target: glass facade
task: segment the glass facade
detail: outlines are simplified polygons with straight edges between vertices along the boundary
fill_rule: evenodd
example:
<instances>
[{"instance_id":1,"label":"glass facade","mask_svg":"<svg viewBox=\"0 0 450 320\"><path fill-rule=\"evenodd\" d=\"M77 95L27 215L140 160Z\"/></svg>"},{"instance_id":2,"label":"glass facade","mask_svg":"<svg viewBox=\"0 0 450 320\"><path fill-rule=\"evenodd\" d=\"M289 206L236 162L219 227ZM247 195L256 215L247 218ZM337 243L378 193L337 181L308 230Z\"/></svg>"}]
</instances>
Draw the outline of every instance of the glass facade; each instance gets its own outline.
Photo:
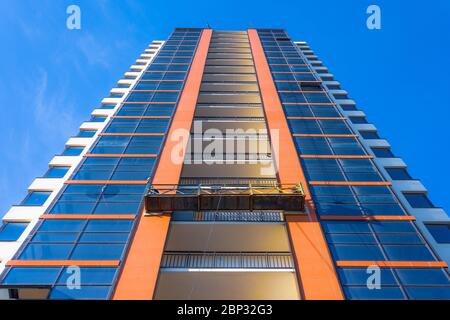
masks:
<instances>
[{"instance_id":1,"label":"glass facade","mask_svg":"<svg viewBox=\"0 0 450 320\"><path fill-rule=\"evenodd\" d=\"M69 159L80 158L73 171L68 163L52 164L42 179L66 179L62 188L53 194L46 189L31 190L20 205L28 209L48 205L31 232L10 259L0 277L0 289L7 289L11 298L23 298L21 289L45 288L42 299L113 299L127 263L131 248L145 219L157 220L162 213L145 212L150 191L163 194L162 189L152 185L161 162L161 156L173 138L169 134L177 113L188 119L189 132L178 173L163 172L177 177L175 209L162 212L171 216L168 231L161 240L162 248L143 253L158 259L158 270L150 270L155 276L151 294L146 293L148 299L307 299L313 296L303 287L298 262L309 263L303 252L296 251L299 236L287 225L292 220L304 221L315 215L319 229L310 240L314 246L322 238L342 299L450 299L450 278L443 253L448 252L450 235L448 221L417 221L413 210L437 210L424 191L397 191L395 183L414 183L405 167L397 161L389 146L383 145L376 129L363 127L370 124L365 116L346 113L357 111L345 95L335 95L300 44L294 43L283 29L254 29L262 47L262 58L256 51L249 31L221 31L191 28L177 28L157 50L150 46L148 52L156 53L135 80L124 79L118 86L124 94L115 93L108 98L120 98L118 105L105 103L100 109L115 109L110 115L94 115L74 138L92 140L91 144L67 145L60 157ZM272 102L281 106L278 122L286 123L289 138L280 143L290 144L304 179L302 190L307 209L295 211L268 209L269 195L260 209L243 210L245 198L224 205L224 196L213 199L201 198L200 194L217 195L265 187L280 191L280 179L274 133L267 113L273 108L264 98L268 83L276 89ZM0 226L0 242L17 242L29 224L12 219ZM182 190L199 190L198 207L215 204L216 210L183 210L191 194ZM182 97L193 100L193 114L187 115L180 108ZM372 289L369 284L371 268L379 273L379 288ZM268 78L262 80L259 60L268 66ZM73 289L70 284L79 272L80 287ZM145 240L154 241L153 234L147 234ZM382 170L379 160L388 162Z\"/></svg>"},{"instance_id":2,"label":"glass facade","mask_svg":"<svg viewBox=\"0 0 450 320\"><path fill-rule=\"evenodd\" d=\"M287 119L303 170L306 176L331 254L337 266L338 275L346 298L351 299L423 299L432 297L446 299L450 299L450 281L446 270L437 268L429 269L382 269L382 290L368 290L366 268L339 268L339 261L434 261L438 260L428 244L412 221L360 221L360 217L387 216L404 216L408 215L389 185L377 185L372 182L386 182L366 150L356 137L356 133L348 126L348 121L359 124L367 123L366 118L344 116L329 93L322 87L320 77L314 72L302 53L284 31L260 29L258 33ZM430 203L418 195L408 194L408 201L417 207L427 207ZM376 157L393 157L389 149L374 148ZM346 220L338 220L344 216ZM295 117L302 117L301 121Z\"/></svg>"}]
</instances>

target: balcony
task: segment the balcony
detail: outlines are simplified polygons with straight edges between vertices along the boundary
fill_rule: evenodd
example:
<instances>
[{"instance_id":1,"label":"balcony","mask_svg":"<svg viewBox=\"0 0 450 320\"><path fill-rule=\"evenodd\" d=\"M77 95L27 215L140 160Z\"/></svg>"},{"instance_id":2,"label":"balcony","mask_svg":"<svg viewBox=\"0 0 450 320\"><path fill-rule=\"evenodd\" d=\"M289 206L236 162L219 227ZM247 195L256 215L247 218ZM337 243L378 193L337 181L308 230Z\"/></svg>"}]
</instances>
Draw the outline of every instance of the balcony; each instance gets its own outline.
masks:
<instances>
[{"instance_id":1,"label":"balcony","mask_svg":"<svg viewBox=\"0 0 450 320\"><path fill-rule=\"evenodd\" d=\"M264 185L166 185L158 184L160 185L151 185L145 199L145 210L147 215L152 215L164 212L179 211L200 211L223 210L245 210L249 211L258 210L273 210L303 212L305 195L301 184L279 185L268 186Z\"/></svg>"},{"instance_id":2,"label":"balcony","mask_svg":"<svg viewBox=\"0 0 450 320\"><path fill-rule=\"evenodd\" d=\"M294 263L291 254L288 252L268 252L270 253L257 252L253 253L249 252L190 252L165 252L162 257L161 268L182 269L190 269L194 268L199 269L290 269L294 270Z\"/></svg>"}]
</instances>

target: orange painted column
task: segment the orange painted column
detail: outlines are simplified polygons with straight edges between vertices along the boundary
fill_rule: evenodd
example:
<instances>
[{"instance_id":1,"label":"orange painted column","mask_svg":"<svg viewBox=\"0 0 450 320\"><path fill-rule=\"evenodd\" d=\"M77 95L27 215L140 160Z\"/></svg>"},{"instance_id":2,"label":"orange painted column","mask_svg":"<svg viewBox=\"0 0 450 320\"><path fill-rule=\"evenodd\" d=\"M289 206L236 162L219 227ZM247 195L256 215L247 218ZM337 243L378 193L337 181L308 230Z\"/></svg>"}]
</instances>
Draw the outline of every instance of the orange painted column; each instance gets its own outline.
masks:
<instances>
[{"instance_id":1,"label":"orange painted column","mask_svg":"<svg viewBox=\"0 0 450 320\"><path fill-rule=\"evenodd\" d=\"M170 221L170 214L158 216L144 217L142 213L116 288L113 299L118 300L151 300L153 296L159 271L161 258L163 252ZM175 113L173 117L166 141L161 153L157 168L152 181L153 184L178 184L180 177L190 129L200 88L211 36L213 30L205 29L202 34L194 57ZM175 160L173 153L175 149L177 152Z\"/></svg>"},{"instance_id":2,"label":"orange painted column","mask_svg":"<svg viewBox=\"0 0 450 320\"><path fill-rule=\"evenodd\" d=\"M340 300L344 298L335 270L331 256L315 212L314 206L292 137L265 55L257 31L249 28L248 33L261 95L267 123L270 134L278 179L281 184L289 184L301 182L306 194L306 205L309 211L309 215L285 215L299 279L299 286L304 299L323 300Z\"/></svg>"}]
</instances>

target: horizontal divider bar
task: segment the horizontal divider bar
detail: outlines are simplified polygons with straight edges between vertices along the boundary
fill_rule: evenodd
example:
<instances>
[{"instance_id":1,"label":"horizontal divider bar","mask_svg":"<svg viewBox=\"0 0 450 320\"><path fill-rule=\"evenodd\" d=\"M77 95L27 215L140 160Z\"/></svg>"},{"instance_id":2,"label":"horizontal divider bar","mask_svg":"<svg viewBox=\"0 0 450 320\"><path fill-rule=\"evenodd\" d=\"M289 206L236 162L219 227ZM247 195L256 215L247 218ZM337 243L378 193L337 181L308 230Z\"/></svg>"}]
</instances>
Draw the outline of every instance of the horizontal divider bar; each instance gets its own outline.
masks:
<instances>
[{"instance_id":1,"label":"horizontal divider bar","mask_svg":"<svg viewBox=\"0 0 450 320\"><path fill-rule=\"evenodd\" d=\"M42 267L55 266L77 266L81 267L84 266L101 267L105 266L106 267L116 267L120 265L120 260L9 260L6 265L9 266L25 266L23 267L30 266Z\"/></svg>"},{"instance_id":2,"label":"horizontal divider bar","mask_svg":"<svg viewBox=\"0 0 450 320\"><path fill-rule=\"evenodd\" d=\"M284 102L281 104L286 105L305 105L310 106L308 105L321 106L334 106L337 104L333 103L310 103L306 102L302 103L298 102Z\"/></svg>"},{"instance_id":3,"label":"horizontal divider bar","mask_svg":"<svg viewBox=\"0 0 450 320\"><path fill-rule=\"evenodd\" d=\"M366 267L375 265L379 267L392 267L413 268L424 268L428 267L431 268L448 267L447 263L440 261L336 261L336 265L339 267Z\"/></svg>"},{"instance_id":4,"label":"horizontal divider bar","mask_svg":"<svg viewBox=\"0 0 450 320\"><path fill-rule=\"evenodd\" d=\"M372 216L345 216L331 215L327 215L325 216L320 216L321 221L322 220L335 220L356 221L413 221L417 219L413 216L397 216L399 215L393 216L378 215Z\"/></svg>"},{"instance_id":5,"label":"horizontal divider bar","mask_svg":"<svg viewBox=\"0 0 450 320\"><path fill-rule=\"evenodd\" d=\"M85 154L84 157L96 157L100 158L104 157L108 157L127 158L154 158L158 156L155 154Z\"/></svg>"},{"instance_id":6,"label":"horizontal divider bar","mask_svg":"<svg viewBox=\"0 0 450 320\"><path fill-rule=\"evenodd\" d=\"M121 103L124 104L153 104L157 105L168 104L174 104L178 103L176 101L172 102L159 102L145 101L131 102L125 101Z\"/></svg>"},{"instance_id":7,"label":"horizontal divider bar","mask_svg":"<svg viewBox=\"0 0 450 320\"><path fill-rule=\"evenodd\" d=\"M354 134L293 134L294 137L358 137L358 135ZM311 119L310 117L309 119Z\"/></svg>"},{"instance_id":8,"label":"horizontal divider bar","mask_svg":"<svg viewBox=\"0 0 450 320\"><path fill-rule=\"evenodd\" d=\"M348 186L391 186L392 184L391 182L387 182L381 181L377 182L369 181L309 181L310 186L311 185L327 185Z\"/></svg>"},{"instance_id":9,"label":"horizontal divider bar","mask_svg":"<svg viewBox=\"0 0 450 320\"><path fill-rule=\"evenodd\" d=\"M100 220L108 220L112 219L123 220L131 220L135 219L136 215L137 214L44 214L39 217L39 218L44 219L57 219L72 220L77 219Z\"/></svg>"},{"instance_id":10,"label":"horizontal divider bar","mask_svg":"<svg viewBox=\"0 0 450 320\"><path fill-rule=\"evenodd\" d=\"M163 136L166 134L164 133L100 133L99 136Z\"/></svg>"},{"instance_id":11,"label":"horizontal divider bar","mask_svg":"<svg viewBox=\"0 0 450 320\"><path fill-rule=\"evenodd\" d=\"M274 82L294 82L299 83L297 82L303 83L301 82L308 83L315 83L319 84L323 82L319 80L274 80Z\"/></svg>"},{"instance_id":12,"label":"horizontal divider bar","mask_svg":"<svg viewBox=\"0 0 450 320\"><path fill-rule=\"evenodd\" d=\"M317 91L311 90L280 90L277 92L286 93L311 93L313 94L320 93L322 94L328 92L326 91L321 91L315 90Z\"/></svg>"},{"instance_id":13,"label":"horizontal divider bar","mask_svg":"<svg viewBox=\"0 0 450 320\"><path fill-rule=\"evenodd\" d=\"M284 72L280 71L276 72L275 71L271 73L276 74L314 74L311 72L289 72L291 71Z\"/></svg>"},{"instance_id":14,"label":"horizontal divider bar","mask_svg":"<svg viewBox=\"0 0 450 320\"><path fill-rule=\"evenodd\" d=\"M110 118L127 119L161 119L169 119L172 117L168 116L113 116Z\"/></svg>"},{"instance_id":15,"label":"horizontal divider bar","mask_svg":"<svg viewBox=\"0 0 450 320\"><path fill-rule=\"evenodd\" d=\"M132 89L134 90L130 90L130 92L179 92L182 90L153 90L137 89Z\"/></svg>"},{"instance_id":16,"label":"horizontal divider bar","mask_svg":"<svg viewBox=\"0 0 450 320\"><path fill-rule=\"evenodd\" d=\"M346 118L342 117L304 117L288 116L287 119L290 120L346 120Z\"/></svg>"},{"instance_id":17,"label":"horizontal divider bar","mask_svg":"<svg viewBox=\"0 0 450 320\"><path fill-rule=\"evenodd\" d=\"M184 80L165 79L164 80L152 79L141 79L137 81L140 82L184 82Z\"/></svg>"},{"instance_id":18,"label":"horizontal divider bar","mask_svg":"<svg viewBox=\"0 0 450 320\"><path fill-rule=\"evenodd\" d=\"M63 183L65 184L112 184L110 185L119 184L140 185L144 185L148 183L148 181L146 180L68 180Z\"/></svg>"},{"instance_id":19,"label":"horizontal divider bar","mask_svg":"<svg viewBox=\"0 0 450 320\"><path fill-rule=\"evenodd\" d=\"M372 159L373 157L374 156L366 155L300 155L300 158L313 158L332 159Z\"/></svg>"}]
</instances>

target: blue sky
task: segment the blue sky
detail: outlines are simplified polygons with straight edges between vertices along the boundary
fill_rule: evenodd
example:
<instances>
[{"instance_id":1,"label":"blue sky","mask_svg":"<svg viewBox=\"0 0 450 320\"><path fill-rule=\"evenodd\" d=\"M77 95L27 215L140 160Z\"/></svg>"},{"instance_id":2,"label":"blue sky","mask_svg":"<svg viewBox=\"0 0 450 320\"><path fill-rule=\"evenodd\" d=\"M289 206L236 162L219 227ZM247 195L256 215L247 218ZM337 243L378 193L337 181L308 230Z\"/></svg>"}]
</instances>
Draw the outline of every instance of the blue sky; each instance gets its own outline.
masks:
<instances>
[{"instance_id":1,"label":"blue sky","mask_svg":"<svg viewBox=\"0 0 450 320\"><path fill-rule=\"evenodd\" d=\"M450 178L449 160L450 72L450 1L440 0L428 2L392 0L266 1L131 1L104 0L66 1L0 0L2 15L0 22L0 37L2 44L0 55L1 150L0 163L0 216L25 196L27 188L34 178L43 175L51 158L62 151L65 142L71 135L75 135L79 126L151 41L166 38L174 27L205 27L207 23L217 29L245 29L249 27L284 27L293 39L308 41L312 48L369 118L378 128L381 136L389 140L395 154L403 158L414 178L420 179L429 190L432 202L450 210L449 184ZM380 5L382 12L382 30L371 31L366 28L366 8L371 4ZM67 30L66 25L66 8L73 3L81 7L81 30Z\"/></svg>"}]
</instances>

